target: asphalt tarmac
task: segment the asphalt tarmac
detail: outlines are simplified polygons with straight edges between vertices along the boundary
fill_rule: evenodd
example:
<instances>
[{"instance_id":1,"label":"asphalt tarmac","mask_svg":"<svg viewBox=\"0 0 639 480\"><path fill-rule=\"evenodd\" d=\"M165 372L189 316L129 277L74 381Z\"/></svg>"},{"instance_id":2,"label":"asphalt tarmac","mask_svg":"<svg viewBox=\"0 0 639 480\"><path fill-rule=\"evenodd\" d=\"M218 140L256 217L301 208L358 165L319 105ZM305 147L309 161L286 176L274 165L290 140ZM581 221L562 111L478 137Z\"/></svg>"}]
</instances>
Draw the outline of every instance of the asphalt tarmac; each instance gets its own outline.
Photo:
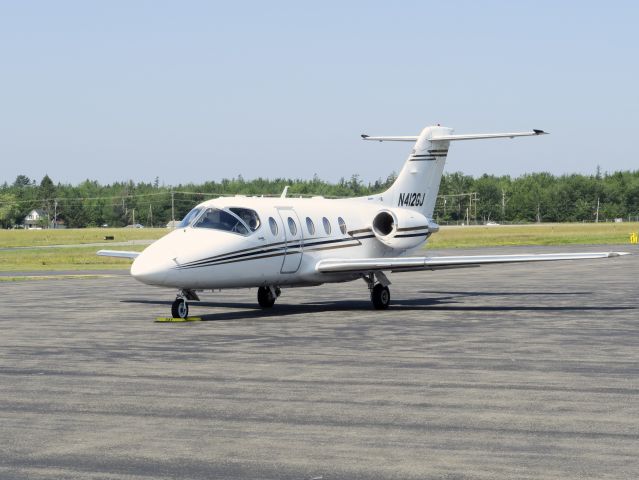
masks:
<instances>
[{"instance_id":1,"label":"asphalt tarmac","mask_svg":"<svg viewBox=\"0 0 639 480\"><path fill-rule=\"evenodd\" d=\"M372 311L364 282L285 290L273 309L265 312L256 307L256 290L228 291L204 295L205 302L191 305L191 315L203 317L200 322L170 324L154 323L156 316L168 316L174 291L143 286L123 274L107 278L38 280L0 283L0 479L392 479L639 478L639 251L636 246L614 247L636 255L602 260L488 266L468 269L391 275L393 306L388 311ZM602 251L602 247L489 249L493 253L516 253L526 251Z\"/></svg>"}]
</instances>

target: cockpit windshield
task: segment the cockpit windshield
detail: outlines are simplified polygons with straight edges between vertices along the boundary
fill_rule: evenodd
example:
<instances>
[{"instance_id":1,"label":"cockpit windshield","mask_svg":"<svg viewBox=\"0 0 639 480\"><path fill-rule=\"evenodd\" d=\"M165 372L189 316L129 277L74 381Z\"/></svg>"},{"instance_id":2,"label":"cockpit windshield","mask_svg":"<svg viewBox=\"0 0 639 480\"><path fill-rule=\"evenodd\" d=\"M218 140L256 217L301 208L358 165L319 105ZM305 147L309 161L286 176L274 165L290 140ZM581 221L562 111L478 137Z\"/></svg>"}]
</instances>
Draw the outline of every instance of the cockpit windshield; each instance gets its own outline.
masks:
<instances>
[{"instance_id":1,"label":"cockpit windshield","mask_svg":"<svg viewBox=\"0 0 639 480\"><path fill-rule=\"evenodd\" d=\"M177 228L185 228L189 226L199 214L203 209L199 207L196 207L191 210L183 219L179 224Z\"/></svg>"},{"instance_id":2,"label":"cockpit windshield","mask_svg":"<svg viewBox=\"0 0 639 480\"><path fill-rule=\"evenodd\" d=\"M248 235L249 231L243 221L234 215L226 211L215 208L209 208L197 221L193 226L195 228L206 228L225 231L244 235Z\"/></svg>"},{"instance_id":3,"label":"cockpit windshield","mask_svg":"<svg viewBox=\"0 0 639 480\"><path fill-rule=\"evenodd\" d=\"M232 207L228 209L242 219L245 224L249 227L251 231L256 231L260 226L260 219L257 213L253 210L245 208Z\"/></svg>"}]
</instances>

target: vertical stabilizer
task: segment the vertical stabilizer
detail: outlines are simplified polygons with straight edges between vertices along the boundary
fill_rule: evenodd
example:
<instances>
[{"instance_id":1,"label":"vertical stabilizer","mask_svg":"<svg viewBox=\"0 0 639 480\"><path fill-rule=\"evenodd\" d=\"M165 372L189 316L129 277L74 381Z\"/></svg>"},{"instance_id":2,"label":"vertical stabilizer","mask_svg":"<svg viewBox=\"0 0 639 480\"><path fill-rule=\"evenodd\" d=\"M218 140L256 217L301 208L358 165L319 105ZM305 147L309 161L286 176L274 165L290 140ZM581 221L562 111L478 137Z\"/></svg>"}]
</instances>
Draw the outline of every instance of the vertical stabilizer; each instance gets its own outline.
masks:
<instances>
[{"instance_id":1,"label":"vertical stabilizer","mask_svg":"<svg viewBox=\"0 0 639 480\"><path fill-rule=\"evenodd\" d=\"M446 140L432 140L433 137L445 137L451 135L453 129L439 126L431 126L423 129L421 133L416 139L415 145L392 186L383 194L384 202L389 206L406 208L418 211L427 217L432 218L450 142Z\"/></svg>"}]
</instances>

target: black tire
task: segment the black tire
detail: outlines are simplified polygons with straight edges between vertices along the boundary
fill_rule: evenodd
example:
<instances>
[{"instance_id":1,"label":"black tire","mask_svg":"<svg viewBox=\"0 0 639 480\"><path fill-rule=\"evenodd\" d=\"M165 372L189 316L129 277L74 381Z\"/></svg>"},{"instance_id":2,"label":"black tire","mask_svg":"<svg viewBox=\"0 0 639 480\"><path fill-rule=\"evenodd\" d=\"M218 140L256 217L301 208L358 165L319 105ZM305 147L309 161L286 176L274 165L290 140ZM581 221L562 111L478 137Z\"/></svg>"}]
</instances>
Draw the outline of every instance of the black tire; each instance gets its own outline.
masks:
<instances>
[{"instance_id":1,"label":"black tire","mask_svg":"<svg viewBox=\"0 0 639 480\"><path fill-rule=\"evenodd\" d=\"M182 298L177 298L173 303L171 309L173 319L174 318L180 318L184 319L188 317L188 303Z\"/></svg>"},{"instance_id":2,"label":"black tire","mask_svg":"<svg viewBox=\"0 0 639 480\"><path fill-rule=\"evenodd\" d=\"M274 305L276 298L272 293L270 287L259 287L257 294L258 304L263 308L270 308Z\"/></svg>"},{"instance_id":3,"label":"black tire","mask_svg":"<svg viewBox=\"0 0 639 480\"><path fill-rule=\"evenodd\" d=\"M371 298L373 305L375 309L386 309L389 307L391 298L389 288L384 286L380 284L376 284L373 289L371 293Z\"/></svg>"}]
</instances>

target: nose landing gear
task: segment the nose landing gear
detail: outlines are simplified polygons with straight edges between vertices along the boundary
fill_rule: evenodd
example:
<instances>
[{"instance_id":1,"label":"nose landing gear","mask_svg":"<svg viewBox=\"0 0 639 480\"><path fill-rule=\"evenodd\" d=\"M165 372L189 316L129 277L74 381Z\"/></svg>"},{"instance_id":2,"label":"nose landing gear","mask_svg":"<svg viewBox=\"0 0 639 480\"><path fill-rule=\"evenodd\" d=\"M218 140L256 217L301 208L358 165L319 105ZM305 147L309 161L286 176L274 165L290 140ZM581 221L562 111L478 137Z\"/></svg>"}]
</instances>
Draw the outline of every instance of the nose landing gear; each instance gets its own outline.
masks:
<instances>
[{"instance_id":1,"label":"nose landing gear","mask_svg":"<svg viewBox=\"0 0 639 480\"><path fill-rule=\"evenodd\" d=\"M188 304L184 298L176 298L172 305L171 310L173 318L180 318L184 319L187 318L189 309L188 308Z\"/></svg>"},{"instance_id":2,"label":"nose landing gear","mask_svg":"<svg viewBox=\"0 0 639 480\"><path fill-rule=\"evenodd\" d=\"M187 300L193 300L198 301L200 300L197 294L194 290L183 289L179 291L174 302L172 303L171 312L173 318L180 318L184 319L188 317L189 309L188 305Z\"/></svg>"}]
</instances>

